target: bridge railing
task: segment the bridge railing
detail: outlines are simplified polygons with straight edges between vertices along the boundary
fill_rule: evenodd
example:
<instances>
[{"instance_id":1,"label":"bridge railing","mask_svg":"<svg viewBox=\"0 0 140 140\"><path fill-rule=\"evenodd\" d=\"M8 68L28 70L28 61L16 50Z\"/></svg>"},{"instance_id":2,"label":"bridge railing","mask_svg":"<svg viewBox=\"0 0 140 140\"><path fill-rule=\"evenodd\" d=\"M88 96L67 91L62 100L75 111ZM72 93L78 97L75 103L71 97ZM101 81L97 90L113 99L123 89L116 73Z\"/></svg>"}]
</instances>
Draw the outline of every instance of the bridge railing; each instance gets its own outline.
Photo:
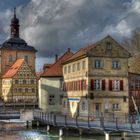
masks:
<instances>
[{"instance_id":1,"label":"bridge railing","mask_svg":"<svg viewBox=\"0 0 140 140\"><path fill-rule=\"evenodd\" d=\"M91 119L91 116L87 116L86 118L88 119L83 119L83 116L76 116L73 118L68 117L70 116L65 115L50 113L46 113L39 110L35 110L33 114L34 115L34 119L43 122L44 124L48 124L56 126L64 127L68 127L85 128L94 128L106 130L123 131L132 131L137 130L135 131L140 131L140 124L136 124L128 114L120 114L120 116L109 114L102 114L99 116L98 117L94 115L93 118L95 119Z\"/></svg>"}]
</instances>

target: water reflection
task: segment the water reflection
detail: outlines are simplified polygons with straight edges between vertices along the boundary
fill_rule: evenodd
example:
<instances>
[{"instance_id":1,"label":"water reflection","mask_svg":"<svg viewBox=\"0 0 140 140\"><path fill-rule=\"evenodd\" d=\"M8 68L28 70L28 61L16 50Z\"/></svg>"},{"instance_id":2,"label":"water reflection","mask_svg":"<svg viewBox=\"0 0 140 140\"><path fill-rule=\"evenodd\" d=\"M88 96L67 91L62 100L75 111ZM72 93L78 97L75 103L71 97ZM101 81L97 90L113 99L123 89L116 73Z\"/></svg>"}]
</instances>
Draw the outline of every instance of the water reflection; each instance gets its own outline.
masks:
<instances>
[{"instance_id":1,"label":"water reflection","mask_svg":"<svg viewBox=\"0 0 140 140\"><path fill-rule=\"evenodd\" d=\"M22 131L0 131L0 140L104 140L104 136L81 136L83 137L68 135L70 136L59 137L57 133L50 133L50 134L45 131L47 130L24 130ZM127 138L125 139L127 140L140 140L140 137L129 137ZM114 137L116 136L112 137L111 136L111 140L121 140L121 138L119 137Z\"/></svg>"}]
</instances>

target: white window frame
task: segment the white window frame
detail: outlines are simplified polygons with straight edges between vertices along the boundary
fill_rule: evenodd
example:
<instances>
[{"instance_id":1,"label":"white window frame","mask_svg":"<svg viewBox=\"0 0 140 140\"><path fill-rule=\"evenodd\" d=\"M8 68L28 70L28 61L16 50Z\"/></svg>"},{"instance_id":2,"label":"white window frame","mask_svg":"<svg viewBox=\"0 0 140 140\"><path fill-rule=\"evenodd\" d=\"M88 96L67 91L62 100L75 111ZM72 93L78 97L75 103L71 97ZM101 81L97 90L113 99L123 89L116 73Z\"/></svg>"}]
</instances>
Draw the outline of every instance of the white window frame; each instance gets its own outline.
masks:
<instances>
[{"instance_id":1,"label":"white window frame","mask_svg":"<svg viewBox=\"0 0 140 140\"><path fill-rule=\"evenodd\" d=\"M113 83L113 90L116 91L120 91L120 80L114 80Z\"/></svg>"},{"instance_id":2,"label":"white window frame","mask_svg":"<svg viewBox=\"0 0 140 140\"><path fill-rule=\"evenodd\" d=\"M102 85L101 80L97 80L99 79L95 80L94 81L94 89L97 90L101 90L102 89Z\"/></svg>"},{"instance_id":3,"label":"white window frame","mask_svg":"<svg viewBox=\"0 0 140 140\"><path fill-rule=\"evenodd\" d=\"M120 108L120 104L118 103L113 103L112 105L112 109L115 110L119 110Z\"/></svg>"},{"instance_id":4,"label":"white window frame","mask_svg":"<svg viewBox=\"0 0 140 140\"><path fill-rule=\"evenodd\" d=\"M119 69L120 67L120 61L116 60L113 60L112 63L112 68L115 69Z\"/></svg>"},{"instance_id":5,"label":"white window frame","mask_svg":"<svg viewBox=\"0 0 140 140\"><path fill-rule=\"evenodd\" d=\"M97 59L96 59L94 63L95 68L98 69L102 68L102 64L101 60Z\"/></svg>"}]
</instances>

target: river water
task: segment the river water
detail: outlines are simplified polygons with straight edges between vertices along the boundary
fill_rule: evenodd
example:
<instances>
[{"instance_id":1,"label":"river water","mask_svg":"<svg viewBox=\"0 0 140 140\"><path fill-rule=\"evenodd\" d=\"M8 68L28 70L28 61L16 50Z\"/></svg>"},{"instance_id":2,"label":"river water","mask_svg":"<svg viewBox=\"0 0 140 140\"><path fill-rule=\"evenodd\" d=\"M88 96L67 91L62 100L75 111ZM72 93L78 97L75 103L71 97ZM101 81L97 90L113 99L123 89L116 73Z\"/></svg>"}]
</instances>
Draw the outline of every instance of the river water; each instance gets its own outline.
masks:
<instances>
[{"instance_id":1,"label":"river water","mask_svg":"<svg viewBox=\"0 0 140 140\"><path fill-rule=\"evenodd\" d=\"M92 136L94 135L86 136L88 135L80 136L77 135L73 136L72 134L68 134L68 131L67 134L65 136L61 137L60 138L57 132L53 132L49 133L44 129L25 129L23 130L18 130L14 131L8 130L0 131L0 140L105 140L104 136ZM127 140L140 140L140 137L129 137L127 138L125 139ZM121 140L121 138L119 137L113 136L112 135L111 140Z\"/></svg>"}]
</instances>

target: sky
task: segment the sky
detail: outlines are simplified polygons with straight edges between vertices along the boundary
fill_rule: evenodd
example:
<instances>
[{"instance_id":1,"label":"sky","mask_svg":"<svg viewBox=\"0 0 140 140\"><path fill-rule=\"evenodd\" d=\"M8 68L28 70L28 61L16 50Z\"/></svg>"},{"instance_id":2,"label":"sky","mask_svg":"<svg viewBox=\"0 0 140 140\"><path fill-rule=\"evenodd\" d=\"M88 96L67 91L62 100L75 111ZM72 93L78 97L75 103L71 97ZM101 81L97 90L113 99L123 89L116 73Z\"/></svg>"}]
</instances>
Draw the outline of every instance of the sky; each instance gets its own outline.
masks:
<instances>
[{"instance_id":1,"label":"sky","mask_svg":"<svg viewBox=\"0 0 140 140\"><path fill-rule=\"evenodd\" d=\"M83 47L93 43L103 38L108 35L110 35L118 41L122 41L122 39L131 35L131 31L140 26L140 0L0 0L0 42L1 44L10 37L10 21L13 15L13 8L16 7L17 9L17 16L20 21L20 37L24 39L30 45L34 46L38 50L37 57L36 67L37 71L41 70L44 63L48 63L52 62L56 54L60 55L66 51L68 47L74 52L78 50Z\"/></svg>"}]
</instances>

